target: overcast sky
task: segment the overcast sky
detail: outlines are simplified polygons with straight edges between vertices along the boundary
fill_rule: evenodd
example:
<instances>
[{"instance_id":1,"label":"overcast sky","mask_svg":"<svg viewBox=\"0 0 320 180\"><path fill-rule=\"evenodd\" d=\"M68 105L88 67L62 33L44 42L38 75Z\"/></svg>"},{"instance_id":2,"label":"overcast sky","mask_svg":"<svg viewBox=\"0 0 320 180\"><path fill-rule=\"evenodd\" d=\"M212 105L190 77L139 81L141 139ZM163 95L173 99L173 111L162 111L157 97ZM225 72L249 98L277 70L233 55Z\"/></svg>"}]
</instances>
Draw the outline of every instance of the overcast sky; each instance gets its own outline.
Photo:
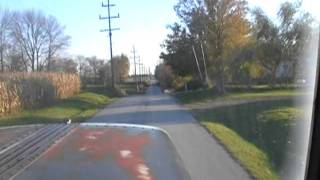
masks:
<instances>
[{"instance_id":1,"label":"overcast sky","mask_svg":"<svg viewBox=\"0 0 320 180\"><path fill-rule=\"evenodd\" d=\"M117 6L112 8L111 14L114 15L120 14L120 19L114 19L111 25L115 28L121 28L113 33L113 45L114 47L113 54L117 55L122 53L127 54L130 58L133 45L135 45L142 62L153 71L154 66L159 62L159 55L161 51L160 45L169 31L166 26L178 21L173 8L177 1L173 0L110 0L111 3L115 3ZM66 27L66 34L71 35L71 44L66 53L71 56L79 55L90 56L96 56L104 59L109 58L109 54L108 37L106 33L99 32L99 30L107 28L107 21L102 21L98 19L100 13L103 16L107 15L107 8L101 8L101 0L17 0L0 0L0 7L14 10L33 9L42 11L46 14L55 16L61 24ZM275 17L277 11L282 0L249 0L250 7L259 6L271 16ZM303 7L314 14L315 16L320 17L316 9L320 7L320 0L304 0Z\"/></svg>"}]
</instances>

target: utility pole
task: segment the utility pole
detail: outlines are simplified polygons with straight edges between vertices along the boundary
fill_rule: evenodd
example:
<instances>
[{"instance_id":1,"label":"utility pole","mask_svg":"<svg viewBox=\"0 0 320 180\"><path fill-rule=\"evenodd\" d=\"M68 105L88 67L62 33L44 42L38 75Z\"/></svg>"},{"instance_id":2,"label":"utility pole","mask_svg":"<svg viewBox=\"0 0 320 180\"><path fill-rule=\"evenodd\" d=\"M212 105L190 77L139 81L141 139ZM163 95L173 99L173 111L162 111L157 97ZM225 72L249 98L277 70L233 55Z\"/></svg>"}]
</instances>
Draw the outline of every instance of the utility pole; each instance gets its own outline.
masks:
<instances>
[{"instance_id":1,"label":"utility pole","mask_svg":"<svg viewBox=\"0 0 320 180\"><path fill-rule=\"evenodd\" d=\"M142 78L141 74L142 74L141 68L142 64L141 63L141 59L139 55L138 62L139 76L139 84L143 83L142 82Z\"/></svg>"},{"instance_id":2,"label":"utility pole","mask_svg":"<svg viewBox=\"0 0 320 180\"><path fill-rule=\"evenodd\" d=\"M147 75L146 70L147 69L144 65L144 81L148 80L147 79L146 73Z\"/></svg>"},{"instance_id":3,"label":"utility pole","mask_svg":"<svg viewBox=\"0 0 320 180\"><path fill-rule=\"evenodd\" d=\"M137 64L136 61L136 56L137 58L136 54L136 50L134 46L133 47L133 52L132 50L134 62L134 79L136 83L136 90L139 91L138 81L137 77L136 64Z\"/></svg>"},{"instance_id":4,"label":"utility pole","mask_svg":"<svg viewBox=\"0 0 320 180\"><path fill-rule=\"evenodd\" d=\"M145 69L143 65L142 66L142 81L146 80L145 79L144 75L145 73L145 71L144 73Z\"/></svg>"},{"instance_id":5,"label":"utility pole","mask_svg":"<svg viewBox=\"0 0 320 180\"><path fill-rule=\"evenodd\" d=\"M146 75L146 67L145 65L143 71L144 71L144 75L143 78L144 76L144 81L146 81L147 80Z\"/></svg>"},{"instance_id":6,"label":"utility pole","mask_svg":"<svg viewBox=\"0 0 320 180\"><path fill-rule=\"evenodd\" d=\"M204 66L205 72L205 77L206 75L205 79L208 86L209 84L209 82L207 70L206 61L205 57L202 43L200 44L201 46L202 54Z\"/></svg>"},{"instance_id":7,"label":"utility pole","mask_svg":"<svg viewBox=\"0 0 320 180\"><path fill-rule=\"evenodd\" d=\"M201 82L203 79L199 64L197 56L195 50L194 46L192 46L193 53L195 58L199 73L200 78Z\"/></svg>"},{"instance_id":8,"label":"utility pole","mask_svg":"<svg viewBox=\"0 0 320 180\"><path fill-rule=\"evenodd\" d=\"M118 18L119 18L119 12L117 16L110 16L110 7L112 7L116 5L114 4L110 4L110 0L108 0L107 3L108 4L104 4L103 1L101 5L103 7L107 7L108 9L108 16L106 17L101 17L101 15L99 15L99 19L102 20L108 19L109 29L104 29L99 31L104 32L109 32L109 39L110 53L111 69L111 73L112 85L113 89L115 87L114 70L114 66L112 50L112 31L119 30L121 29L117 28L112 29L111 24L111 19Z\"/></svg>"}]
</instances>

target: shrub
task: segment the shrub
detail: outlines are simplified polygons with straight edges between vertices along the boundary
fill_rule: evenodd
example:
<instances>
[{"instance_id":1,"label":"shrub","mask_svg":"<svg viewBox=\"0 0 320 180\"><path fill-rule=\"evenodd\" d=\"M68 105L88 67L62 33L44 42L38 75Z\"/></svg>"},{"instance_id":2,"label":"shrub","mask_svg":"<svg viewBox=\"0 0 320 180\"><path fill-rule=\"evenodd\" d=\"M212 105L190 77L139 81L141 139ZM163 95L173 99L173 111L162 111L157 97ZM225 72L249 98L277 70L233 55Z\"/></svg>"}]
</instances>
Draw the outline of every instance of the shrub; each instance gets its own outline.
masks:
<instances>
[{"instance_id":1,"label":"shrub","mask_svg":"<svg viewBox=\"0 0 320 180\"><path fill-rule=\"evenodd\" d=\"M196 90L204 87L204 86L203 82L198 79L192 79L192 80L188 82L188 89L191 90Z\"/></svg>"},{"instance_id":2,"label":"shrub","mask_svg":"<svg viewBox=\"0 0 320 180\"><path fill-rule=\"evenodd\" d=\"M188 83L193 80L192 76L184 76L186 77L179 76L175 76L174 80L173 81L173 85L174 89L178 91L182 91L185 90L186 86L188 87Z\"/></svg>"}]
</instances>

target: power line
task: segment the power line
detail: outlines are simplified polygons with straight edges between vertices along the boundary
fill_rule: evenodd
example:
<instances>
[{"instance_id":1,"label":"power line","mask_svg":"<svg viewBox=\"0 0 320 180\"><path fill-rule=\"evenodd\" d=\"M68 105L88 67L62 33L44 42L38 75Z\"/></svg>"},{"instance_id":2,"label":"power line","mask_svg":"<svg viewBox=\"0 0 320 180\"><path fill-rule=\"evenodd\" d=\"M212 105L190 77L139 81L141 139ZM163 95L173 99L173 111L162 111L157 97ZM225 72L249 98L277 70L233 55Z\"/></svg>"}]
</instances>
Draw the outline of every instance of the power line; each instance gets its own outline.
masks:
<instances>
[{"instance_id":1,"label":"power line","mask_svg":"<svg viewBox=\"0 0 320 180\"><path fill-rule=\"evenodd\" d=\"M102 2L101 6L103 7L107 7L108 9L108 16L106 17L102 17L100 14L98 19L103 20L107 19L108 20L109 28L110 29L104 29L99 31L104 32L109 32L109 36L110 52L111 70L112 87L114 88L115 87L114 70L114 66L112 50L112 31L119 30L121 29L117 28L112 29L111 24L111 19L119 18L119 12L117 16L110 16L110 7L112 7L116 5L114 4L110 4L110 0L108 0L106 5Z\"/></svg>"}]
</instances>

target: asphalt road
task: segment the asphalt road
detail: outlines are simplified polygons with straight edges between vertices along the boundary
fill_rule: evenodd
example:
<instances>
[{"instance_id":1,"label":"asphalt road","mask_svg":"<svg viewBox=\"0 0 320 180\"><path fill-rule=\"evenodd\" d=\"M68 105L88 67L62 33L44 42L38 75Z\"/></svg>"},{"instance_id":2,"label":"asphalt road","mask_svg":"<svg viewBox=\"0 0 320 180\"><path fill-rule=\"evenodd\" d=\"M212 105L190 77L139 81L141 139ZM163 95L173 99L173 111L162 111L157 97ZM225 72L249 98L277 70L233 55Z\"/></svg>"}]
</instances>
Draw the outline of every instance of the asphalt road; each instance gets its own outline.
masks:
<instances>
[{"instance_id":1,"label":"asphalt road","mask_svg":"<svg viewBox=\"0 0 320 180\"><path fill-rule=\"evenodd\" d=\"M203 127L199 125L192 115L183 107L176 102L174 98L162 93L159 88L155 86L151 86L145 95L127 97L123 98L116 102L107 106L104 110L101 111L88 121L93 122L120 123L125 123L149 125L160 127L168 132L192 179L195 180L237 180L250 179L250 177L247 173L224 149Z\"/></svg>"}]
</instances>

